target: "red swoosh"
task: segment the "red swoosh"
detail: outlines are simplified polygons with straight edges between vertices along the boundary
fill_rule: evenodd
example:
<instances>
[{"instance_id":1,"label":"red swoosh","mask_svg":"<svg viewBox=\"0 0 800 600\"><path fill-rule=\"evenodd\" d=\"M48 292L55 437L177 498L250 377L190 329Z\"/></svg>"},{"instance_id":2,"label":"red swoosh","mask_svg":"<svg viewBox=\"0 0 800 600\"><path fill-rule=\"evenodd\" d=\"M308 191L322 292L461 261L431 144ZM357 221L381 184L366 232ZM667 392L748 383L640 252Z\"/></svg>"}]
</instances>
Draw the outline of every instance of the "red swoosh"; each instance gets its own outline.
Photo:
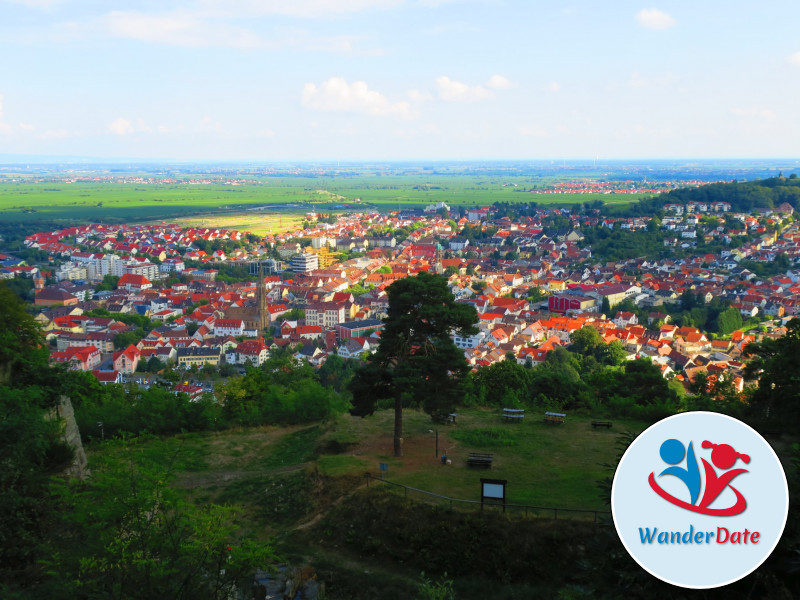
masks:
<instances>
[{"instance_id":1,"label":"red swoosh","mask_svg":"<svg viewBox=\"0 0 800 600\"><path fill-rule=\"evenodd\" d=\"M731 516L738 515L746 509L747 503L742 494L733 486L729 486L732 491L736 494L737 501L734 505L728 508L718 509L696 506L674 497L661 488L655 481L654 473L650 473L648 480L651 488L660 496L669 502L684 509L701 514L716 516Z\"/></svg>"}]
</instances>

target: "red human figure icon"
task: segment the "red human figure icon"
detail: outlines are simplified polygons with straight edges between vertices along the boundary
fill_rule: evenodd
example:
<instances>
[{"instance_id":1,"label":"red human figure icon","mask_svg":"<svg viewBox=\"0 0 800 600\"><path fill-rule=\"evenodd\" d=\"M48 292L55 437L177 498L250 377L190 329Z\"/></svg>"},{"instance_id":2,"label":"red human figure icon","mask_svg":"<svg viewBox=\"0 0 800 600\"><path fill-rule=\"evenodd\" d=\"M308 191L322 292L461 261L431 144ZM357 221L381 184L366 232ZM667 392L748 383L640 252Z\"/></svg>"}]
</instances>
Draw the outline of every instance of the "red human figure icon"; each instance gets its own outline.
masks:
<instances>
[{"instance_id":1,"label":"red human figure icon","mask_svg":"<svg viewBox=\"0 0 800 600\"><path fill-rule=\"evenodd\" d=\"M729 483L740 474L749 472L745 469L733 469L718 476L716 471L705 459L701 459L705 472L705 491L699 506L704 509L715 500L725 488L729 487L735 493L737 501L727 514L740 514L746 507L746 501L739 491ZM750 457L746 454L738 453L728 444L714 444L707 440L702 442L702 449L712 448L711 458L713 465L720 469L730 469L739 458L747 465L750 461Z\"/></svg>"}]
</instances>

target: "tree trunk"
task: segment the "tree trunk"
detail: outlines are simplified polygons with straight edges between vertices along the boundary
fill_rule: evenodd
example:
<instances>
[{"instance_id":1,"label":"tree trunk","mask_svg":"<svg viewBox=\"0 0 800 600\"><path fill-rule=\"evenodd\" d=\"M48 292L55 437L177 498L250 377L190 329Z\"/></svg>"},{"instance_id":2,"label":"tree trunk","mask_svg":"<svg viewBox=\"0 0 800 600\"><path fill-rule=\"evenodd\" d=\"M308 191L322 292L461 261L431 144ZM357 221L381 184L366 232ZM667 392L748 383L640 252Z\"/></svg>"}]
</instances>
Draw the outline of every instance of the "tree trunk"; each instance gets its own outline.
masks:
<instances>
[{"instance_id":1,"label":"tree trunk","mask_svg":"<svg viewBox=\"0 0 800 600\"><path fill-rule=\"evenodd\" d=\"M394 434L394 457L403 457L403 439L402 435L403 423L403 410L401 394L398 394L395 400L395 411Z\"/></svg>"}]
</instances>

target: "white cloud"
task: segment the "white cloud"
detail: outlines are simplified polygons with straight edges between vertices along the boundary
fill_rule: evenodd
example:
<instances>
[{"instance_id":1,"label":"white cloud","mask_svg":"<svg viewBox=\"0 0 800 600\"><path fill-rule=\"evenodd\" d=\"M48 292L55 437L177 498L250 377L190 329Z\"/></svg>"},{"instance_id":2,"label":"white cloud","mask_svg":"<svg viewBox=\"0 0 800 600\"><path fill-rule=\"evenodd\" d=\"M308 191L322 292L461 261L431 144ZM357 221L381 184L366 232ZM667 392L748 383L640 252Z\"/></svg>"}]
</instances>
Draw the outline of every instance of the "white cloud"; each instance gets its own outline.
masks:
<instances>
[{"instance_id":1,"label":"white cloud","mask_svg":"<svg viewBox=\"0 0 800 600\"><path fill-rule=\"evenodd\" d=\"M314 36L304 31L289 38L272 40L268 44L269 49L279 49L283 47L295 45L310 51L316 51L340 54L364 56L383 56L386 52L379 48L361 48L357 46L366 40L366 36L347 36L343 35L326 37Z\"/></svg>"},{"instance_id":2,"label":"white cloud","mask_svg":"<svg viewBox=\"0 0 800 600\"><path fill-rule=\"evenodd\" d=\"M800 52L796 52L789 57L789 60L792 64L800 66Z\"/></svg>"},{"instance_id":3,"label":"white cloud","mask_svg":"<svg viewBox=\"0 0 800 600\"><path fill-rule=\"evenodd\" d=\"M439 6L453 3L459 0L417 0L417 4L424 6L435 8Z\"/></svg>"},{"instance_id":4,"label":"white cloud","mask_svg":"<svg viewBox=\"0 0 800 600\"><path fill-rule=\"evenodd\" d=\"M313 83L306 83L302 92L302 102L305 107L326 112L347 112L362 113L377 116L397 116L408 119L414 118L416 115L408 102L392 102L384 95L374 90L370 90L366 82L356 81L350 84L342 77L333 77L318 86Z\"/></svg>"},{"instance_id":5,"label":"white cloud","mask_svg":"<svg viewBox=\"0 0 800 600\"><path fill-rule=\"evenodd\" d=\"M429 92L417 90L410 90L407 94L410 100L413 102L421 103L430 101L434 99L433 95Z\"/></svg>"},{"instance_id":6,"label":"white cloud","mask_svg":"<svg viewBox=\"0 0 800 600\"><path fill-rule=\"evenodd\" d=\"M498 74L493 74L487 82L486 85L488 87L495 90L503 90L508 89L512 87L512 83L505 77Z\"/></svg>"},{"instance_id":7,"label":"white cloud","mask_svg":"<svg viewBox=\"0 0 800 600\"><path fill-rule=\"evenodd\" d=\"M437 86L439 91L439 98L446 101L473 101L480 100L492 97L492 93L482 86L470 86L464 83L453 80L446 76L441 76L436 79Z\"/></svg>"},{"instance_id":8,"label":"white cloud","mask_svg":"<svg viewBox=\"0 0 800 600\"><path fill-rule=\"evenodd\" d=\"M522 136L529 137L534 137L541 138L549 136L548 132L542 127L537 125L530 127L521 127L519 131Z\"/></svg>"},{"instance_id":9,"label":"white cloud","mask_svg":"<svg viewBox=\"0 0 800 600\"><path fill-rule=\"evenodd\" d=\"M219 133L223 133L224 129L221 123L214 120L210 115L205 115L202 119L200 123L200 131L205 132Z\"/></svg>"},{"instance_id":10,"label":"white cloud","mask_svg":"<svg viewBox=\"0 0 800 600\"><path fill-rule=\"evenodd\" d=\"M664 30L674 26L678 23L673 17L666 13L657 9L643 9L635 16L640 25L649 29Z\"/></svg>"},{"instance_id":11,"label":"white cloud","mask_svg":"<svg viewBox=\"0 0 800 600\"><path fill-rule=\"evenodd\" d=\"M35 130L35 126L27 123L20 122L19 124L19 128L25 131L33 131Z\"/></svg>"},{"instance_id":12,"label":"white cloud","mask_svg":"<svg viewBox=\"0 0 800 600\"><path fill-rule=\"evenodd\" d=\"M3 96L4 95L0 94L0 118L2 118L3 114Z\"/></svg>"},{"instance_id":13,"label":"white cloud","mask_svg":"<svg viewBox=\"0 0 800 600\"><path fill-rule=\"evenodd\" d=\"M201 0L200 5L203 11L213 16L238 17L277 15L306 18L318 18L357 12L374 9L388 9L402 4L405 0L251 0Z\"/></svg>"},{"instance_id":14,"label":"white cloud","mask_svg":"<svg viewBox=\"0 0 800 600\"><path fill-rule=\"evenodd\" d=\"M158 14L148 14L137 12L114 11L102 18L102 26L110 35L147 42L186 47L230 47L242 49L250 49L262 47L264 43L262 39L252 31L221 22L201 19L196 14L183 11Z\"/></svg>"},{"instance_id":15,"label":"white cloud","mask_svg":"<svg viewBox=\"0 0 800 600\"><path fill-rule=\"evenodd\" d=\"M119 117L112 122L108 127L108 131L111 133L122 136L131 134L135 132L135 130L131 122L123 117Z\"/></svg>"},{"instance_id":16,"label":"white cloud","mask_svg":"<svg viewBox=\"0 0 800 600\"><path fill-rule=\"evenodd\" d=\"M546 90L550 92L556 93L560 91L561 87L559 83L557 82L549 82L545 87Z\"/></svg>"},{"instance_id":17,"label":"white cloud","mask_svg":"<svg viewBox=\"0 0 800 600\"><path fill-rule=\"evenodd\" d=\"M777 116L771 109L767 109L756 107L750 107L744 108L738 107L736 108L731 108L730 111L733 115L740 117L747 118L757 117L765 119L773 119Z\"/></svg>"},{"instance_id":18,"label":"white cloud","mask_svg":"<svg viewBox=\"0 0 800 600\"><path fill-rule=\"evenodd\" d=\"M385 54L381 48L360 48L369 37L365 35L349 35L319 36L301 28L281 28L272 32L269 38L261 36L253 30L233 25L226 21L237 15L212 14L201 11L177 10L160 13L147 13L131 11L115 11L105 15L83 29L77 26L63 26L50 37L58 41L67 41L91 34L93 30L99 30L110 36L150 43L192 48L199 47L226 47L244 50L261 49L274 51L298 48L309 51L364 56L379 56Z\"/></svg>"},{"instance_id":19,"label":"white cloud","mask_svg":"<svg viewBox=\"0 0 800 600\"><path fill-rule=\"evenodd\" d=\"M119 117L110 124L107 129L108 132L121 136L137 133L151 133L154 129L146 123L143 119L139 118L134 122L123 117ZM165 132L167 128L160 126L156 129L160 132Z\"/></svg>"},{"instance_id":20,"label":"white cloud","mask_svg":"<svg viewBox=\"0 0 800 600\"><path fill-rule=\"evenodd\" d=\"M630 87L639 89L654 88L668 86L672 86L676 83L677 79L675 75L670 73L664 73L652 75L644 77L638 72L634 72L626 84Z\"/></svg>"},{"instance_id":21,"label":"white cloud","mask_svg":"<svg viewBox=\"0 0 800 600\"><path fill-rule=\"evenodd\" d=\"M423 33L428 35L435 36L449 34L472 34L481 30L477 27L460 21L456 22L443 24L427 28L422 30Z\"/></svg>"},{"instance_id":22,"label":"white cloud","mask_svg":"<svg viewBox=\"0 0 800 600\"><path fill-rule=\"evenodd\" d=\"M78 134L72 134L68 131L64 129L58 129L56 130L48 130L44 132L41 137L43 139L62 139L74 136Z\"/></svg>"},{"instance_id":23,"label":"white cloud","mask_svg":"<svg viewBox=\"0 0 800 600\"><path fill-rule=\"evenodd\" d=\"M60 0L7 0L13 3L23 4L29 8L36 9L49 9L62 1Z\"/></svg>"}]
</instances>

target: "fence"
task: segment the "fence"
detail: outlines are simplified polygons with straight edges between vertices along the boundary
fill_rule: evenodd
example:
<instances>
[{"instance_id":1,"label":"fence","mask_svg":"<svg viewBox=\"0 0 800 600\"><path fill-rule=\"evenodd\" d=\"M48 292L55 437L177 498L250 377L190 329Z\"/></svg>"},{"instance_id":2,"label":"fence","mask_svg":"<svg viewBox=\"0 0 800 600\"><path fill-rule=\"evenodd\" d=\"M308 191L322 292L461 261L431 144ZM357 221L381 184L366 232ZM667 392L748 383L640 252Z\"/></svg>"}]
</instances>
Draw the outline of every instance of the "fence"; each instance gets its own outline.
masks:
<instances>
[{"instance_id":1,"label":"fence","mask_svg":"<svg viewBox=\"0 0 800 600\"><path fill-rule=\"evenodd\" d=\"M453 511L455 507L482 510L483 505L490 508L501 508L508 512L524 513L525 516L534 516L546 518L551 517L556 520L562 518L584 520L591 520L596 524L599 516L610 516L610 512L606 511L542 507L530 505L485 503L479 501L454 498L442 495L382 479L367 473L365 475L367 486L373 481L385 484L395 489L402 489L405 498L409 498L409 492L420 495L425 501L432 502L438 505L445 504L449 505L449 510Z\"/></svg>"}]
</instances>

